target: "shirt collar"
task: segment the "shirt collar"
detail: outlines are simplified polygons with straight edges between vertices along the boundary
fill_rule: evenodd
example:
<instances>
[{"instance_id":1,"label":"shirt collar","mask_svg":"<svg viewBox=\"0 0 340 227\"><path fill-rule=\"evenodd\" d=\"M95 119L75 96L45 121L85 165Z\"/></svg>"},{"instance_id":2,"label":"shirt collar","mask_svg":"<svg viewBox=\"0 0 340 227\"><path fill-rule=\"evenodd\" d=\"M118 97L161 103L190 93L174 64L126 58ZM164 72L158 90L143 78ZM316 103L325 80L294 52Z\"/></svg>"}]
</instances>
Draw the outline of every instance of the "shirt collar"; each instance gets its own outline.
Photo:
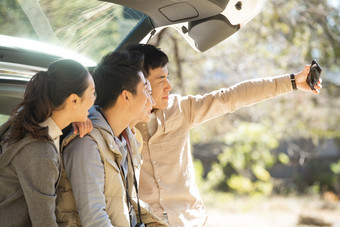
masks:
<instances>
[{"instance_id":1,"label":"shirt collar","mask_svg":"<svg viewBox=\"0 0 340 227\"><path fill-rule=\"evenodd\" d=\"M123 150L126 145L126 141L124 137L121 137L121 140L115 136L114 138L116 143L119 148L123 148Z\"/></svg>"},{"instance_id":2,"label":"shirt collar","mask_svg":"<svg viewBox=\"0 0 340 227\"><path fill-rule=\"evenodd\" d=\"M42 121L39 125L42 127L48 127L48 132L49 136L53 139L51 140L55 140L64 133L62 133L62 132L57 125L54 120L50 117L48 119L43 122Z\"/></svg>"}]
</instances>

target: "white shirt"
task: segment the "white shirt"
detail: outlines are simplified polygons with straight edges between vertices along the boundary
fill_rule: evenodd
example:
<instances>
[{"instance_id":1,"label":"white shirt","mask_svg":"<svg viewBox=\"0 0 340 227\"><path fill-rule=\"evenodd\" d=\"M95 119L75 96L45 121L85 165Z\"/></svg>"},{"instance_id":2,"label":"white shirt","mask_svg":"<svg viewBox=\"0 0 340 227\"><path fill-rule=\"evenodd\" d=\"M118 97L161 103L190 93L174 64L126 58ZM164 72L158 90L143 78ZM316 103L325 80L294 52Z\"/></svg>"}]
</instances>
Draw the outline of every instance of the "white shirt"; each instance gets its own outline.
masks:
<instances>
[{"instance_id":1,"label":"white shirt","mask_svg":"<svg viewBox=\"0 0 340 227\"><path fill-rule=\"evenodd\" d=\"M157 130L158 126L156 116L154 111L153 113L149 114L148 130L150 135L150 136L154 135L154 134Z\"/></svg>"},{"instance_id":2,"label":"white shirt","mask_svg":"<svg viewBox=\"0 0 340 227\"><path fill-rule=\"evenodd\" d=\"M60 152L60 147L59 145L60 137L63 133L62 132L55 122L50 116L46 121L40 123L39 125L42 127L48 127L48 133L50 137L51 137L57 148L58 152Z\"/></svg>"}]
</instances>

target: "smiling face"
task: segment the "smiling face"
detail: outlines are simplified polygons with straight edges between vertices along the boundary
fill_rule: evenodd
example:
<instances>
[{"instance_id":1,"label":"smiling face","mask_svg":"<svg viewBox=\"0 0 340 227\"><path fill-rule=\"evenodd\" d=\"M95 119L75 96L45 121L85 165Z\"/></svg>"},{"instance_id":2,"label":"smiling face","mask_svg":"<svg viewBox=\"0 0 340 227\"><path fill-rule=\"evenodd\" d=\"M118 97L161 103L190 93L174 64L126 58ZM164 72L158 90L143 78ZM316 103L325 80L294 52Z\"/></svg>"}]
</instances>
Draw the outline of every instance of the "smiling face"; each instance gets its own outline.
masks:
<instances>
[{"instance_id":1,"label":"smiling face","mask_svg":"<svg viewBox=\"0 0 340 227\"><path fill-rule=\"evenodd\" d=\"M139 72L140 80L140 81L137 86L136 90L136 94L133 96L132 105L131 103L132 110L131 108L131 113L134 113L134 117L133 117L132 121L138 119L142 116L144 116L145 112L147 112L147 103L150 97L148 89L147 83L142 72Z\"/></svg>"},{"instance_id":2,"label":"smiling face","mask_svg":"<svg viewBox=\"0 0 340 227\"><path fill-rule=\"evenodd\" d=\"M155 106L152 108L157 109L166 109L168 106L168 99L169 93L172 89L171 85L168 79L168 70L166 66L162 67L161 67L154 69L150 69L148 77L148 79L150 82L152 89L152 96L155 102Z\"/></svg>"},{"instance_id":3,"label":"smiling face","mask_svg":"<svg viewBox=\"0 0 340 227\"><path fill-rule=\"evenodd\" d=\"M151 85L149 81L150 80L146 80L147 84L147 88L149 96L148 95L148 99L145 106L145 110L143 116L141 116L139 120L142 122L148 122L149 120L149 114L151 113L152 109L152 108L155 104L155 102L152 96L152 90Z\"/></svg>"},{"instance_id":4,"label":"smiling face","mask_svg":"<svg viewBox=\"0 0 340 227\"><path fill-rule=\"evenodd\" d=\"M88 86L81 98L77 112L79 115L78 119L74 121L81 121L79 122L86 121L88 115L88 111L94 103L96 95L95 94L95 86L94 81L91 75L89 73L88 76Z\"/></svg>"}]
</instances>

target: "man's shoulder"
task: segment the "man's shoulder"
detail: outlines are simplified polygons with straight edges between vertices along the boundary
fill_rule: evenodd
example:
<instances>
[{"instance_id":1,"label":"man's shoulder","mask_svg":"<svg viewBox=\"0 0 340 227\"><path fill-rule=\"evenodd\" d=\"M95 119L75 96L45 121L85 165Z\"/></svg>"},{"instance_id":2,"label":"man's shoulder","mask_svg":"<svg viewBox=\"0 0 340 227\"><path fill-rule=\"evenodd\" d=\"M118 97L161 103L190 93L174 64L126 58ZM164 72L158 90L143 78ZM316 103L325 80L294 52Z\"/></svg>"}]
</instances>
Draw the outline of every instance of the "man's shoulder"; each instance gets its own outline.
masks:
<instances>
[{"instance_id":1,"label":"man's shoulder","mask_svg":"<svg viewBox=\"0 0 340 227\"><path fill-rule=\"evenodd\" d=\"M168 106L166 109L160 110L156 112L156 117L162 121L164 120L164 124L180 124L186 117L185 113L184 115L185 109L190 109L190 103L189 105L186 101L185 103L186 97L187 96L182 96L177 94L173 94L169 96L169 99Z\"/></svg>"},{"instance_id":2,"label":"man's shoulder","mask_svg":"<svg viewBox=\"0 0 340 227\"><path fill-rule=\"evenodd\" d=\"M169 102L168 109L171 108L177 108L184 105L189 105L190 102L194 102L198 100L199 98L211 93L217 92L219 91L214 91L207 93L203 95L199 94L191 95L192 94L188 95L172 94L169 96Z\"/></svg>"},{"instance_id":3,"label":"man's shoulder","mask_svg":"<svg viewBox=\"0 0 340 227\"><path fill-rule=\"evenodd\" d=\"M167 107L166 111L171 111L172 109L176 109L181 108L181 105L183 105L183 102L188 99L188 96L183 96L179 94L173 94L169 95L168 109Z\"/></svg>"},{"instance_id":4,"label":"man's shoulder","mask_svg":"<svg viewBox=\"0 0 340 227\"><path fill-rule=\"evenodd\" d=\"M69 135L63 140L62 145L62 152L64 156L67 156L71 154L76 155L83 155L84 153L97 152L98 152L98 143L94 137L95 136L92 135L98 131L98 129L94 127L91 132L90 132L81 138L80 139L79 134L73 134L73 133Z\"/></svg>"},{"instance_id":5,"label":"man's shoulder","mask_svg":"<svg viewBox=\"0 0 340 227\"><path fill-rule=\"evenodd\" d=\"M185 111L190 111L190 105L198 99L195 98L201 95L185 95L185 96L177 94L171 94L169 97L168 108L164 110L165 112L165 114L182 113Z\"/></svg>"},{"instance_id":6,"label":"man's shoulder","mask_svg":"<svg viewBox=\"0 0 340 227\"><path fill-rule=\"evenodd\" d=\"M167 116L171 116L179 112L181 104L181 100L182 96L177 94L171 94L169 97L168 103L168 107L166 109L162 109L161 111L163 113L160 115L164 115L167 119ZM160 114L156 114L156 116L158 115Z\"/></svg>"}]
</instances>

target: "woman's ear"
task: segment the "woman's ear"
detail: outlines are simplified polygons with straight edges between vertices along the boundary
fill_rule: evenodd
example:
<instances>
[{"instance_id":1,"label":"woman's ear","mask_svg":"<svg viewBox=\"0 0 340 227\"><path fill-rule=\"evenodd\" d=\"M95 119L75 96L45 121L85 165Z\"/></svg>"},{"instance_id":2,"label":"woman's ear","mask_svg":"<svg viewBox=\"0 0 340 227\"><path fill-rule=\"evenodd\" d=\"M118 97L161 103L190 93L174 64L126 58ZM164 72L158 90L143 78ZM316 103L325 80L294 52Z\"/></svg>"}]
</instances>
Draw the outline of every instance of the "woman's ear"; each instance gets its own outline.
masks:
<instances>
[{"instance_id":1,"label":"woman's ear","mask_svg":"<svg viewBox=\"0 0 340 227\"><path fill-rule=\"evenodd\" d=\"M79 103L80 103L80 99L78 95L74 94L72 94L67 98L67 102L74 108L76 108Z\"/></svg>"}]
</instances>

